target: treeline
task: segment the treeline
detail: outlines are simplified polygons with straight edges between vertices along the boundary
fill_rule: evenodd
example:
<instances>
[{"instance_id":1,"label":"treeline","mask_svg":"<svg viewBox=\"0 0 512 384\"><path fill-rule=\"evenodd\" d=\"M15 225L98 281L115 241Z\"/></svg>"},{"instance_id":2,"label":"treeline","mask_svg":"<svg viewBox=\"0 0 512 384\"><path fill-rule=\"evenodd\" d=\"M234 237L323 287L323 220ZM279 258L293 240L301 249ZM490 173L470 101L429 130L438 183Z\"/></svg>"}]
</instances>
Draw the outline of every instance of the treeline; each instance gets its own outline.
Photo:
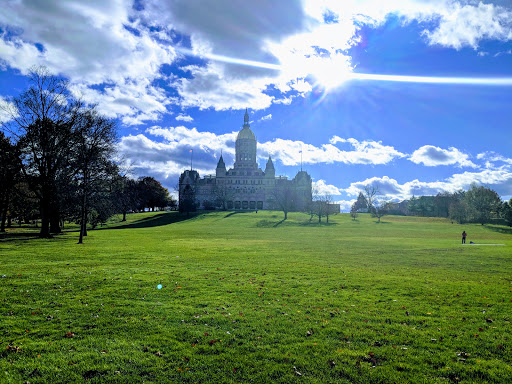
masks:
<instances>
[{"instance_id":1,"label":"treeline","mask_svg":"<svg viewBox=\"0 0 512 384\"><path fill-rule=\"evenodd\" d=\"M167 190L154 178L144 177L134 180L122 175L115 159L115 145L117 141L117 126L115 121L99 114L95 106L88 106L71 95L66 81L50 74L44 67L32 70L28 89L2 106L3 111L11 120L3 125L0 134L0 230L3 231L15 221L21 224L36 220L40 222L40 237L45 238L62 231L64 221L74 221L81 225L79 243L86 236L88 225L94 227L117 213L123 213L124 220L127 212L175 205Z\"/></svg>"},{"instance_id":2,"label":"treeline","mask_svg":"<svg viewBox=\"0 0 512 384\"><path fill-rule=\"evenodd\" d=\"M413 197L409 200L405 200L399 203L393 202L385 202L378 207L386 214L432 217L443 217L448 218L459 223L477 223L484 224L494 222L500 222L512 227L512 199L509 201L502 201L499 195L493 190L486 187L473 184L467 191L461 190L453 193L447 192L443 192L433 196L427 196ZM352 212L365 211L372 213L375 209L372 205L368 210L367 198L368 192L360 193L357 200L352 207Z\"/></svg>"}]
</instances>

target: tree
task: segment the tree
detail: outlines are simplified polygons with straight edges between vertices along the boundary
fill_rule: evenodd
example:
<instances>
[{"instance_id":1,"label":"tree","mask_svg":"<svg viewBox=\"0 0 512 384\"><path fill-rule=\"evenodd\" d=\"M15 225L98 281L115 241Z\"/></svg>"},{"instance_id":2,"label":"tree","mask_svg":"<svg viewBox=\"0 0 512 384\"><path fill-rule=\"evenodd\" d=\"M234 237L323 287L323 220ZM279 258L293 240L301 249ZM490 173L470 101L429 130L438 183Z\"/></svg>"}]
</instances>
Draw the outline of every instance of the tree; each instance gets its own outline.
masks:
<instances>
[{"instance_id":1,"label":"tree","mask_svg":"<svg viewBox=\"0 0 512 384\"><path fill-rule=\"evenodd\" d=\"M469 208L465 200L458 200L451 203L449 209L449 217L453 220L454 220L460 224L466 223L468 219L469 213Z\"/></svg>"},{"instance_id":2,"label":"tree","mask_svg":"<svg viewBox=\"0 0 512 384\"><path fill-rule=\"evenodd\" d=\"M502 216L505 221L507 225L512 227L512 200L511 198L509 202L504 202L502 208Z\"/></svg>"},{"instance_id":3,"label":"tree","mask_svg":"<svg viewBox=\"0 0 512 384\"><path fill-rule=\"evenodd\" d=\"M332 196L329 194L325 194L322 199L325 205L325 210L326 222L329 223L329 217L331 213Z\"/></svg>"},{"instance_id":4,"label":"tree","mask_svg":"<svg viewBox=\"0 0 512 384\"><path fill-rule=\"evenodd\" d=\"M355 221L358 216L358 209L356 204L357 202L351 205L350 215L354 221Z\"/></svg>"},{"instance_id":5,"label":"tree","mask_svg":"<svg viewBox=\"0 0 512 384\"><path fill-rule=\"evenodd\" d=\"M379 194L379 188L371 185L367 185L365 186L364 187L364 197L367 203L368 212L372 214L375 208L374 205L374 201L375 197Z\"/></svg>"},{"instance_id":6,"label":"tree","mask_svg":"<svg viewBox=\"0 0 512 384\"><path fill-rule=\"evenodd\" d=\"M73 145L73 129L79 116L79 112L82 107L82 103L71 96L64 80L49 73L47 69L40 67L32 70L29 77L29 88L6 104L4 110L11 119L4 127L16 138L21 155L21 167L23 174L29 185L38 198L41 218L41 226L40 237L50 237L50 233L56 233L60 231L59 218L60 209L59 202L59 186L67 184L66 178L70 176L69 167L71 153L70 149Z\"/></svg>"},{"instance_id":7,"label":"tree","mask_svg":"<svg viewBox=\"0 0 512 384\"><path fill-rule=\"evenodd\" d=\"M9 214L9 208L12 207L14 188L17 181L20 175L20 161L18 152L16 146L12 145L9 138L5 137L4 133L0 131L0 185L2 186L0 189L0 232L5 232L5 224L7 219L11 217Z\"/></svg>"},{"instance_id":8,"label":"tree","mask_svg":"<svg viewBox=\"0 0 512 384\"><path fill-rule=\"evenodd\" d=\"M154 177L145 176L138 179L139 186L139 190L141 203L141 208L143 209L147 208L154 211L156 207L162 209L168 206L169 202L169 193L167 189L162 186L160 182L153 178Z\"/></svg>"},{"instance_id":9,"label":"tree","mask_svg":"<svg viewBox=\"0 0 512 384\"><path fill-rule=\"evenodd\" d=\"M328 215L329 206L328 205L327 196L331 197L328 195L323 195L319 194L318 190L314 190L313 193L312 210L312 214L318 217L318 223L321 223L321 218Z\"/></svg>"},{"instance_id":10,"label":"tree","mask_svg":"<svg viewBox=\"0 0 512 384\"><path fill-rule=\"evenodd\" d=\"M234 194L233 191L227 184L223 183L224 180L217 179L214 187L213 188L213 192L216 200L215 205L223 210L227 210L227 202L233 199Z\"/></svg>"},{"instance_id":11,"label":"tree","mask_svg":"<svg viewBox=\"0 0 512 384\"><path fill-rule=\"evenodd\" d=\"M99 115L93 107L80 112L80 117L77 122L75 132L75 140L73 166L80 196L80 219L81 227L79 239L79 244L83 243L83 237L86 236L88 216L92 197L96 196L96 204L103 206L100 211L103 215L107 215L106 203L99 195L111 189L112 185L105 182L115 179L118 174L118 170L112 160L116 138L116 125L114 121ZM112 206L110 196L102 198L108 200L108 205ZM101 216L100 220L105 219Z\"/></svg>"},{"instance_id":12,"label":"tree","mask_svg":"<svg viewBox=\"0 0 512 384\"><path fill-rule=\"evenodd\" d=\"M480 223L481 225L490 222L492 216L495 215L501 205L501 199L496 192L483 186L477 186L476 184L472 184L470 188L466 193L464 198L468 206L471 207L472 215L471 219L476 222Z\"/></svg>"},{"instance_id":13,"label":"tree","mask_svg":"<svg viewBox=\"0 0 512 384\"><path fill-rule=\"evenodd\" d=\"M195 192L190 184L186 184L183 188L181 195L180 193L179 211L183 213L187 213L187 217L191 212L195 212L197 208L195 200Z\"/></svg>"},{"instance_id":14,"label":"tree","mask_svg":"<svg viewBox=\"0 0 512 384\"><path fill-rule=\"evenodd\" d=\"M353 208L355 212L361 212L368 209L368 204L366 199L362 192L359 192L359 193L358 197L356 201L352 206L352 210Z\"/></svg>"},{"instance_id":15,"label":"tree","mask_svg":"<svg viewBox=\"0 0 512 384\"><path fill-rule=\"evenodd\" d=\"M294 210L296 197L296 192L291 183L288 180L284 179L282 180L276 180L277 183L271 194L273 200L276 205L284 214L284 220L286 220L289 212Z\"/></svg>"},{"instance_id":16,"label":"tree","mask_svg":"<svg viewBox=\"0 0 512 384\"><path fill-rule=\"evenodd\" d=\"M392 203L388 202L378 202L374 200L373 204L373 208L371 213L372 217L378 218L378 223L380 223L382 217L388 214L392 206Z\"/></svg>"},{"instance_id":17,"label":"tree","mask_svg":"<svg viewBox=\"0 0 512 384\"><path fill-rule=\"evenodd\" d=\"M449 208L454 198L454 197L451 193L447 192L443 192L437 194L434 199L435 213L437 217L448 217L449 215Z\"/></svg>"}]
</instances>

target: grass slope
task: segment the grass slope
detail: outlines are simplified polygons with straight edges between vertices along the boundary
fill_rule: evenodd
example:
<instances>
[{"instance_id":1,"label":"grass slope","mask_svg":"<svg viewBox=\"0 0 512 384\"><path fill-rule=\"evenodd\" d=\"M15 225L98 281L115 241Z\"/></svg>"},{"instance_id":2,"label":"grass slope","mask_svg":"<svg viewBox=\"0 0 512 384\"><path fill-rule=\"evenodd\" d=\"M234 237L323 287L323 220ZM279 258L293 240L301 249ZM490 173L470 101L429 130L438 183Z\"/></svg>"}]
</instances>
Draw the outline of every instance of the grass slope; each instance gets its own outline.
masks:
<instances>
[{"instance_id":1,"label":"grass slope","mask_svg":"<svg viewBox=\"0 0 512 384\"><path fill-rule=\"evenodd\" d=\"M26 228L0 237L0 381L10 383L84 382L222 382L381 383L428 382L495 383L512 382L511 316L512 312L512 235L509 228L496 226L458 225L439 219L386 216L380 224L364 214L355 221L343 214L332 217L330 225L313 223L305 214L291 213L284 223L280 212L209 213L184 220L178 213L132 214L127 223L89 232L84 244L78 245L75 230L49 240L30 238ZM506 246L460 246L461 231L465 229L474 243L500 243Z\"/></svg>"}]
</instances>

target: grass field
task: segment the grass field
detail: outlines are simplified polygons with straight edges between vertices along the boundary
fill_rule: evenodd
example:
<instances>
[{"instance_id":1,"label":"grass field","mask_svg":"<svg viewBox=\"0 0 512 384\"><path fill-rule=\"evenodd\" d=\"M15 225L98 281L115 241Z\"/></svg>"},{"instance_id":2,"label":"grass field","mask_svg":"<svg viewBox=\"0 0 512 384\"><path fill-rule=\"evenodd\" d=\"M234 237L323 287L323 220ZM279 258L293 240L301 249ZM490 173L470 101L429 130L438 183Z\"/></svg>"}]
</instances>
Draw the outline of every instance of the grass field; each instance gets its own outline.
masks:
<instances>
[{"instance_id":1,"label":"grass field","mask_svg":"<svg viewBox=\"0 0 512 384\"><path fill-rule=\"evenodd\" d=\"M385 216L380 224L365 214L354 221L346 214L331 217L331 223L318 225L305 214L293 213L282 223L282 212L218 213L200 214L185 220L176 213L151 213L131 215L125 224L114 222L101 229L89 232L84 244L78 246L75 228L49 241L30 237L30 229L11 230L0 238L0 383L128 382L275 383L501 383L512 382L512 231L508 227L453 224L443 219ZM505 245L460 245L460 232L468 232L468 242Z\"/></svg>"}]
</instances>

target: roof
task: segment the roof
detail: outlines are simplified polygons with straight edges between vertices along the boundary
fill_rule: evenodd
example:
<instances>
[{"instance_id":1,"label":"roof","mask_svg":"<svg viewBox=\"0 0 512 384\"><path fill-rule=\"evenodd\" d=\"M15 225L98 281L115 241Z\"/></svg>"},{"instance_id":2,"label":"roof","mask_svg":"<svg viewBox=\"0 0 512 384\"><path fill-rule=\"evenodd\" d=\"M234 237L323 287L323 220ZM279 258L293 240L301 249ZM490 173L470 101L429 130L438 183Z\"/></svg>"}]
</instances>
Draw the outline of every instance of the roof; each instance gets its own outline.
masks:
<instances>
[{"instance_id":1,"label":"roof","mask_svg":"<svg viewBox=\"0 0 512 384\"><path fill-rule=\"evenodd\" d=\"M251 129L250 128L246 126L239 132L237 136L237 140L240 139L249 139L256 140L255 136Z\"/></svg>"}]
</instances>

